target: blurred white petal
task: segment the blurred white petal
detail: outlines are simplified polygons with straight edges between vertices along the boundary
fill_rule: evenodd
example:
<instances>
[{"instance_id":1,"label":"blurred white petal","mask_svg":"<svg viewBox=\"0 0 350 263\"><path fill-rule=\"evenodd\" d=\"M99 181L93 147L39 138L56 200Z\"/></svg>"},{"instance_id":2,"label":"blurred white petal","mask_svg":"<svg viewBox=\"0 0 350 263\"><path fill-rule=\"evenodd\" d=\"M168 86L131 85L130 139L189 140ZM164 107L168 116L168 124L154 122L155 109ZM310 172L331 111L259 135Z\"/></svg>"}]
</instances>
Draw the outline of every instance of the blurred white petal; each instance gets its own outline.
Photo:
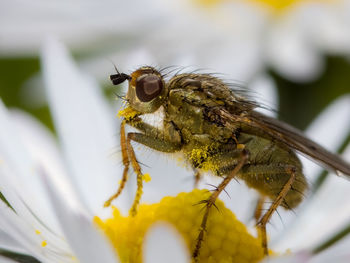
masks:
<instances>
[{"instance_id":1,"label":"blurred white petal","mask_svg":"<svg viewBox=\"0 0 350 263\"><path fill-rule=\"evenodd\" d=\"M258 193L254 189L250 188L242 181L238 181L233 180L225 189L227 193L223 192L220 196L220 200L224 202L226 207L233 211L238 220L242 221L246 224L251 223L253 218L254 212L254 208L258 199ZM215 183L209 182L214 185L219 185L220 181L216 180L215 179ZM205 185L204 188L211 189L211 186ZM215 178L211 178L212 180Z\"/></svg>"},{"instance_id":2,"label":"blurred white petal","mask_svg":"<svg viewBox=\"0 0 350 263\"><path fill-rule=\"evenodd\" d=\"M10 259L0 256L0 262L3 263L16 263L16 261Z\"/></svg>"},{"instance_id":3,"label":"blurred white petal","mask_svg":"<svg viewBox=\"0 0 350 263\"><path fill-rule=\"evenodd\" d=\"M310 124L306 131L306 135L327 149L332 152L336 152L338 148L342 145L346 137L350 132L350 95L344 95L333 102ZM313 183L316 178L315 176L321 173L322 167L311 162L303 158L304 171L311 183Z\"/></svg>"},{"instance_id":4,"label":"blurred white petal","mask_svg":"<svg viewBox=\"0 0 350 263\"><path fill-rule=\"evenodd\" d=\"M0 101L0 125L2 128L0 135L0 155L1 161L0 168L2 172L0 174L1 178L0 182L1 190L4 194L10 203L15 209L17 213L38 226L37 220L33 214L44 219L48 227L54 230L58 230L57 222L53 216L41 182L36 170L38 163L31 151L25 148L26 143L23 143L23 137L18 134L25 134L27 130L16 130L18 128L10 118L9 114ZM46 138L43 137L43 144ZM35 141L31 142L35 145ZM40 152L39 148L36 152ZM29 185L32 187L27 187Z\"/></svg>"},{"instance_id":5,"label":"blurred white petal","mask_svg":"<svg viewBox=\"0 0 350 263\"><path fill-rule=\"evenodd\" d=\"M38 53L42 43L48 34L53 34L58 36L74 48L80 48L85 45L89 46L93 43L105 44L107 35L107 40L116 44L118 36L122 35L126 38L137 36L151 29L151 26L161 19L164 14L158 11L158 7L147 2L141 2L133 0L127 2L106 0L100 1L84 1L78 0L73 2L61 1L54 1L48 2L37 0L29 2L21 0L10 1L2 0L0 5L2 6L0 21L0 37L2 40L0 44L0 52L4 54L15 53L20 53L27 54ZM132 15L127 11L132 7ZM144 30L137 30L141 25Z\"/></svg>"},{"instance_id":6,"label":"blurred white petal","mask_svg":"<svg viewBox=\"0 0 350 263\"><path fill-rule=\"evenodd\" d=\"M349 262L350 256L349 245L350 247L350 236L347 236L347 237L339 241L318 254L315 255L310 262L311 263L322 263L335 262L344 263Z\"/></svg>"},{"instance_id":7,"label":"blurred white petal","mask_svg":"<svg viewBox=\"0 0 350 263\"><path fill-rule=\"evenodd\" d=\"M323 62L317 50L314 49L307 41L304 36L305 32L302 32L297 26L294 20L285 20L271 29L270 36L267 46L267 58L275 69L280 73L288 78L298 81L309 81L315 78L320 73L323 68Z\"/></svg>"},{"instance_id":8,"label":"blurred white petal","mask_svg":"<svg viewBox=\"0 0 350 263\"><path fill-rule=\"evenodd\" d=\"M257 77L250 83L249 88L249 89L253 91L253 95L257 96L253 98L258 102L261 103L262 108L258 108L257 110L262 113L269 116L273 117L277 117L277 112L279 100L278 102L278 92L275 84L273 79L269 76L265 74L262 74Z\"/></svg>"},{"instance_id":9,"label":"blurred white petal","mask_svg":"<svg viewBox=\"0 0 350 263\"><path fill-rule=\"evenodd\" d=\"M72 262L72 255L69 254L69 250L65 250L65 248L60 247L60 243L57 238L48 240L44 238L40 235L37 235L33 226L27 218L22 216L19 216L3 203L0 203L0 227L15 239L29 252L35 257L42 261L57 262L64 260L64 262ZM48 241L48 245L45 247L41 246L43 240Z\"/></svg>"},{"instance_id":10,"label":"blurred white petal","mask_svg":"<svg viewBox=\"0 0 350 263\"><path fill-rule=\"evenodd\" d=\"M9 117L13 123L14 128L18 133L19 138L25 148L31 156L36 167L43 167L48 170L49 173L54 174L56 178L63 177L66 172L62 163L60 153L58 152L57 143L48 129L42 124L27 113L17 110L12 110ZM53 225L54 229L57 229L57 220L54 218L53 209L48 210L50 204L43 192L42 182L37 183L41 187L35 188L36 186L31 183L31 188L39 198L41 195L40 201L45 203L40 205L40 213L38 210L38 214L41 218L45 218L45 223L49 225Z\"/></svg>"},{"instance_id":11,"label":"blurred white petal","mask_svg":"<svg viewBox=\"0 0 350 263\"><path fill-rule=\"evenodd\" d=\"M337 55L341 53L350 53L350 33L348 13L349 9L341 6L333 5L314 4L310 3L301 11L298 17L302 23L312 42L316 47L329 53Z\"/></svg>"},{"instance_id":12,"label":"blurred white petal","mask_svg":"<svg viewBox=\"0 0 350 263\"><path fill-rule=\"evenodd\" d=\"M273 257L273 256L266 259L261 262L262 263L309 263L309 261L311 257L312 256L306 253L295 253L295 254Z\"/></svg>"},{"instance_id":13,"label":"blurred white petal","mask_svg":"<svg viewBox=\"0 0 350 263\"><path fill-rule=\"evenodd\" d=\"M182 237L169 225L158 223L149 229L144 241L144 245L143 249L144 253L144 263L161 263L165 262L170 263L186 263L191 262L189 252Z\"/></svg>"},{"instance_id":14,"label":"blurred white petal","mask_svg":"<svg viewBox=\"0 0 350 263\"><path fill-rule=\"evenodd\" d=\"M79 72L69 55L61 43L51 39L47 41L42 54L42 63L47 90L51 109L66 161L73 177L72 179L91 210L96 214L101 214L107 210L102 211L103 203L118 187L118 182L121 171L118 165L118 159L113 156L118 148L117 144L118 131L117 127L118 119L114 117L103 96L102 92L93 80ZM126 195L122 195L120 199L124 199ZM127 205L126 201L120 203Z\"/></svg>"},{"instance_id":15,"label":"blurred white petal","mask_svg":"<svg viewBox=\"0 0 350 263\"><path fill-rule=\"evenodd\" d=\"M321 187L303 207L302 213L298 214L296 219L291 226L290 225L283 235L283 239L275 244L276 249L284 249L289 248L294 250L301 249L310 249L318 244L321 240L325 240L346 226L350 220L350 206L348 201L350 197L350 183L343 178L331 175L325 180L327 180ZM350 145L346 151L350 152ZM305 240L306 235L308 239L306 244Z\"/></svg>"},{"instance_id":16,"label":"blurred white petal","mask_svg":"<svg viewBox=\"0 0 350 263\"><path fill-rule=\"evenodd\" d=\"M13 237L2 230L0 230L0 248L9 249L7 250L14 251L20 253L28 253L28 251L17 241Z\"/></svg>"},{"instance_id":17,"label":"blurred white petal","mask_svg":"<svg viewBox=\"0 0 350 263\"><path fill-rule=\"evenodd\" d=\"M348 195L347 184L344 178L340 178L333 173L329 175L329 178L323 187L330 185L329 191L338 184L342 185L339 190L335 190L327 196L327 192L321 196L319 193L310 200L304 201L298 208L294 209L294 213L279 208L279 215L274 215L271 222L274 222L273 227L268 226L268 230L272 240L272 247L276 246L276 249L297 247L306 245L300 240L305 234L303 231L297 230L306 228L309 231L316 231L317 235L313 235L316 243L319 234L314 227L308 227L308 224L313 224L315 220L321 219L320 213L324 216L329 216L329 211L323 207L323 201L325 204L329 202L330 210L335 209L342 209L342 202L338 203L337 198L342 199L342 194L346 201L345 195ZM308 136L331 151L335 152L344 141L350 130L350 105L349 96L343 96L334 102L322 112L319 116L309 127L306 132ZM317 175L324 169L319 165L299 154L303 163L304 173L311 187L317 178ZM347 216L346 208L340 220L345 220ZM336 129L332 129L331 134L329 127L336 127ZM312 215L317 209L320 209L318 213ZM311 217L314 220L308 220L307 216ZM326 218L321 221L327 223ZM279 240L283 238L283 243ZM311 246L311 241L307 243ZM297 233L298 238L294 237ZM339 222L333 222L337 225ZM313 202L310 205L309 201ZM289 247L289 241L291 244Z\"/></svg>"},{"instance_id":18,"label":"blurred white petal","mask_svg":"<svg viewBox=\"0 0 350 263\"><path fill-rule=\"evenodd\" d=\"M98 262L113 263L119 262L114 251L112 249L109 243L106 239L93 224L92 217L84 209L76 207L71 207L72 199L67 202L61 187L58 187L53 179L42 170L42 179L48 192L57 217L61 225L66 238L68 242L81 262L92 263Z\"/></svg>"},{"instance_id":19,"label":"blurred white petal","mask_svg":"<svg viewBox=\"0 0 350 263\"><path fill-rule=\"evenodd\" d=\"M149 148L139 144L135 144L135 152L138 159L142 165L141 165L143 173L149 173L152 179L150 182L144 183L144 189L142 197L142 202L151 203L158 202L165 196L174 196L183 191L190 191L193 189L194 181L194 173L191 169L186 169L183 164L176 160L176 156L160 153L149 149ZM130 193L134 193L130 196L132 199L136 190L136 175L132 174L128 180L132 182L129 185L130 189ZM119 199L117 202L119 206Z\"/></svg>"}]
</instances>

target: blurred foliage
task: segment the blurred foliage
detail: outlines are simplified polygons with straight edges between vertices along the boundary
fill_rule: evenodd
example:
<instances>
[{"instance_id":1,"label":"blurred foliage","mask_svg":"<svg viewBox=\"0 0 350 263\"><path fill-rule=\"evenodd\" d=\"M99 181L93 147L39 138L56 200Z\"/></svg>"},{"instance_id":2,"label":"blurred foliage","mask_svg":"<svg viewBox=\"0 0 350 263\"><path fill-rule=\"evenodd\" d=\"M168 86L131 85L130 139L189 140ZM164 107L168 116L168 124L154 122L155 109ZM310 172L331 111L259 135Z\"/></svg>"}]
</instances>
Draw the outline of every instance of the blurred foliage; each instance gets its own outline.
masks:
<instances>
[{"instance_id":1,"label":"blurred foliage","mask_svg":"<svg viewBox=\"0 0 350 263\"><path fill-rule=\"evenodd\" d=\"M31 256L20 253L13 252L9 250L2 248L0 248L0 255L5 258L7 258L19 263L41 263L37 259Z\"/></svg>"},{"instance_id":2,"label":"blurred foliage","mask_svg":"<svg viewBox=\"0 0 350 263\"><path fill-rule=\"evenodd\" d=\"M275 81L279 91L280 106L279 110L280 114L280 118L298 128L305 129L310 122L331 102L342 95L350 92L350 63L345 58L337 57L328 57L326 60L326 66L324 71L320 78L312 82L306 83L294 83L283 78L274 72L270 72Z\"/></svg>"},{"instance_id":3,"label":"blurred foliage","mask_svg":"<svg viewBox=\"0 0 350 263\"><path fill-rule=\"evenodd\" d=\"M280 118L297 127L303 129L331 102L343 94L350 93L350 64L346 59L339 57L328 57L326 60L326 66L324 72L320 78L312 82L306 83L294 83L283 78L275 72L269 71L276 83L279 91L280 103ZM47 106L30 107L24 100L22 90L25 83L35 74L39 74L40 70L40 60L36 57L31 58L0 58L0 97L8 107L15 107L20 108L32 114L53 130L53 125L49 110ZM108 98L114 98L116 93L118 92L114 86L109 85L103 88Z\"/></svg>"},{"instance_id":4,"label":"blurred foliage","mask_svg":"<svg viewBox=\"0 0 350 263\"><path fill-rule=\"evenodd\" d=\"M15 107L28 112L36 117L50 128L53 129L52 121L49 110L48 106L36 107L29 107L28 105L24 100L23 96L21 96L23 86L28 79L31 78L34 74L38 74L40 71L40 63L39 58L0 58L0 97L8 108Z\"/></svg>"}]
</instances>

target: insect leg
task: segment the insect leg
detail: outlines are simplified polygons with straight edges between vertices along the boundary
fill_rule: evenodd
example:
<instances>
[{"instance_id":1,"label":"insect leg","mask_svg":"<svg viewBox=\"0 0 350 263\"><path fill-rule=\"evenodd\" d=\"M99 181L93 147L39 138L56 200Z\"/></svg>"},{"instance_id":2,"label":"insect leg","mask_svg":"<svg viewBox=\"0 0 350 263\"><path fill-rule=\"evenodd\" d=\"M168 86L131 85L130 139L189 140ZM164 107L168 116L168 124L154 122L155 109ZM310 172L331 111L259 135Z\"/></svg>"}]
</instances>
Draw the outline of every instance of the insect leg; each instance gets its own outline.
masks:
<instances>
[{"instance_id":1,"label":"insect leg","mask_svg":"<svg viewBox=\"0 0 350 263\"><path fill-rule=\"evenodd\" d=\"M166 123L168 124L164 126L164 130L154 127L144 122L140 118L136 118L131 121L127 121L127 124L137 129L143 133L132 133L132 140L158 151L172 153L181 150L182 145L181 140L180 134L174 127L171 123Z\"/></svg>"},{"instance_id":2,"label":"insect leg","mask_svg":"<svg viewBox=\"0 0 350 263\"><path fill-rule=\"evenodd\" d=\"M244 148L241 152L241 156L237 164L233 170L227 175L219 185L213 192L209 198L202 203L206 203L204 215L200 226L200 230L199 234L197 238L197 242L193 253L192 256L194 258L195 262L198 262L199 255L202 242L203 241L205 232L210 209L213 206L215 206L215 202L218 197L220 194L234 177L235 177L242 167L246 162L248 157L248 153Z\"/></svg>"},{"instance_id":3,"label":"insect leg","mask_svg":"<svg viewBox=\"0 0 350 263\"><path fill-rule=\"evenodd\" d=\"M194 175L194 189L197 189L200 181L202 178L202 176L198 170L194 170L195 174Z\"/></svg>"},{"instance_id":4,"label":"insect leg","mask_svg":"<svg viewBox=\"0 0 350 263\"><path fill-rule=\"evenodd\" d=\"M127 154L131 162L131 164L137 176L137 189L135 197L130 213L133 215L135 215L137 211L137 207L140 201L142 193L143 182L141 168L136 158L135 153L131 144L131 141L135 141L154 149L164 152L173 152L179 149L177 144L171 141L161 140L157 138L140 133L131 132L127 134L126 145Z\"/></svg>"},{"instance_id":5,"label":"insect leg","mask_svg":"<svg viewBox=\"0 0 350 263\"><path fill-rule=\"evenodd\" d=\"M131 163L132 166L136 174L137 189L136 192L135 198L130 210L131 215L136 215L137 211L137 207L139 204L141 199L143 183L142 181L142 177L141 168L136 158L136 156L133 148L131 144L131 140L132 140L135 134L136 133L128 133L128 135L126 141L126 147Z\"/></svg>"},{"instance_id":6,"label":"insect leg","mask_svg":"<svg viewBox=\"0 0 350 263\"><path fill-rule=\"evenodd\" d=\"M267 237L266 234L266 225L270 219L272 215L277 208L283 201L286 196L290 190L295 179L296 171L294 167L292 167L288 166L287 168L286 166L286 171L290 176L286 184L285 184L280 192L267 211L262 217L259 221L257 225L258 229L260 230L259 233L261 236L263 249L265 254L268 255Z\"/></svg>"},{"instance_id":7,"label":"insect leg","mask_svg":"<svg viewBox=\"0 0 350 263\"><path fill-rule=\"evenodd\" d=\"M128 172L130 161L128 156L126 143L125 128L125 121L122 121L120 129L120 140L122 156L122 160L124 167L122 179L118 189L115 194L114 194L104 203L104 207L106 207L110 206L111 202L119 196L124 188L128 178Z\"/></svg>"},{"instance_id":8,"label":"insect leg","mask_svg":"<svg viewBox=\"0 0 350 263\"><path fill-rule=\"evenodd\" d=\"M261 218L263 206L266 199L266 197L262 195L260 195L256 205L255 211L254 213L254 217L257 224L258 224L260 218Z\"/></svg>"}]
</instances>

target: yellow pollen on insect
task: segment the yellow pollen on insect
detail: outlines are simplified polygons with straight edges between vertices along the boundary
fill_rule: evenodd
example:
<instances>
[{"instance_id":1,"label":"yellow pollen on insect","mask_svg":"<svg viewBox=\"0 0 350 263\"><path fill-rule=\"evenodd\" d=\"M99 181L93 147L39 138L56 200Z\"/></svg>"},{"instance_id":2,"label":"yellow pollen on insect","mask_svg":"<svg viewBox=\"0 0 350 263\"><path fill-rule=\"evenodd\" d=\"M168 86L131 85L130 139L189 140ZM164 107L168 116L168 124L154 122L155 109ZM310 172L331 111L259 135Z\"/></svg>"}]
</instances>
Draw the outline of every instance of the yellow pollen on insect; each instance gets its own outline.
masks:
<instances>
[{"instance_id":1,"label":"yellow pollen on insect","mask_svg":"<svg viewBox=\"0 0 350 263\"><path fill-rule=\"evenodd\" d=\"M42 234L41 233L41 231L37 230L35 230L35 233L38 235Z\"/></svg>"},{"instance_id":2,"label":"yellow pollen on insect","mask_svg":"<svg viewBox=\"0 0 350 263\"><path fill-rule=\"evenodd\" d=\"M42 241L41 246L43 247L47 246L47 241L43 240L45 241Z\"/></svg>"},{"instance_id":3,"label":"yellow pollen on insect","mask_svg":"<svg viewBox=\"0 0 350 263\"><path fill-rule=\"evenodd\" d=\"M126 120L130 120L134 118L136 116L140 114L141 113L135 110L131 107L130 106L124 109L119 111L117 115L118 117L122 117L126 119Z\"/></svg>"},{"instance_id":4,"label":"yellow pollen on insect","mask_svg":"<svg viewBox=\"0 0 350 263\"><path fill-rule=\"evenodd\" d=\"M244 149L245 147L245 145L243 144L237 144L237 149Z\"/></svg>"},{"instance_id":5,"label":"yellow pollen on insect","mask_svg":"<svg viewBox=\"0 0 350 263\"><path fill-rule=\"evenodd\" d=\"M109 239L119 256L120 262L125 263L130 262L141 263L143 256L143 242L148 230L157 222L165 222L175 227L185 241L190 255L195 247L200 228L201 221L203 213L203 204L198 203L209 198L210 192L206 190L198 190L196 189L188 193L181 193L174 197L164 197L159 203L153 204L141 204L135 216L123 216L117 208L113 207L113 216L105 221L95 216L94 221ZM253 263L258 262L262 259L264 255L260 239L253 237L247 230L244 224L238 221L233 213L226 207L222 201L218 200L216 202L217 209L213 208L210 212L198 262L204 263L215 262L246 262Z\"/></svg>"},{"instance_id":6,"label":"yellow pollen on insect","mask_svg":"<svg viewBox=\"0 0 350 263\"><path fill-rule=\"evenodd\" d=\"M144 175L142 176L144 181L146 182L146 183L151 181L151 177L149 173L144 173L146 174L142 174Z\"/></svg>"},{"instance_id":7,"label":"yellow pollen on insect","mask_svg":"<svg viewBox=\"0 0 350 263\"><path fill-rule=\"evenodd\" d=\"M200 169L204 172L213 171L213 172L217 170L218 166L215 162L215 156L210 156L209 151L214 150L215 148L215 144L211 144L213 145L207 145L199 148L195 148L190 151L190 152L186 154L188 158L195 166L196 167Z\"/></svg>"}]
</instances>

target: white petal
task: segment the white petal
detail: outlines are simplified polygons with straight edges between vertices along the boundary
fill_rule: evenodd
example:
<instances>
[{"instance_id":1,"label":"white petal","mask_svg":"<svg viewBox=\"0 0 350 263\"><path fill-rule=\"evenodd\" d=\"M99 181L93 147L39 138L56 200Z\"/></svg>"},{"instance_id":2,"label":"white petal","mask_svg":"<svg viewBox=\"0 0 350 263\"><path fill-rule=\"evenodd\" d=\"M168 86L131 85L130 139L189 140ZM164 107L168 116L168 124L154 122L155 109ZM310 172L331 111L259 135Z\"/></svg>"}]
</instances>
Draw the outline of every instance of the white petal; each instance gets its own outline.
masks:
<instances>
[{"instance_id":1,"label":"white petal","mask_svg":"<svg viewBox=\"0 0 350 263\"><path fill-rule=\"evenodd\" d=\"M242 181L236 181L234 180L225 188L226 192L221 193L219 199L223 201L226 207L230 209L235 215L237 219L245 223L245 224L252 223L254 208L258 199L258 193L254 189L250 188ZM206 186L207 189L211 187ZM217 183L213 185L219 185Z\"/></svg>"},{"instance_id":2,"label":"white petal","mask_svg":"<svg viewBox=\"0 0 350 263\"><path fill-rule=\"evenodd\" d=\"M62 144L62 148L73 177L74 182L83 195L84 199L94 213L102 213L103 203L110 195L114 193L118 186L117 184L121 170L118 166L120 159L116 160L113 156L117 142L118 130L116 125L118 121L114 117L105 100L100 89L92 79L79 72L63 45L52 39L47 41L42 54L42 58L43 68L50 105L59 137ZM126 197L123 194L121 198Z\"/></svg>"},{"instance_id":3,"label":"white petal","mask_svg":"<svg viewBox=\"0 0 350 263\"><path fill-rule=\"evenodd\" d=\"M0 262L3 263L16 263L16 261L9 259L5 257L0 256Z\"/></svg>"},{"instance_id":4,"label":"white petal","mask_svg":"<svg viewBox=\"0 0 350 263\"><path fill-rule=\"evenodd\" d=\"M63 250L58 246L60 242L55 242L59 239L52 239L48 240L44 238L40 235L36 234L32 225L25 219L20 217L4 204L2 202L0 205L0 227L8 234L15 239L32 255L38 259L46 262L71 262L72 258L72 255L70 255L68 250ZM44 240L48 242L48 244L45 248L41 244Z\"/></svg>"},{"instance_id":5,"label":"white petal","mask_svg":"<svg viewBox=\"0 0 350 263\"><path fill-rule=\"evenodd\" d=\"M274 256L268 258L262 261L261 263L305 263L310 261L311 255L310 255L306 253L296 253L298 254L294 254L283 256L278 256L274 257Z\"/></svg>"},{"instance_id":6,"label":"white petal","mask_svg":"<svg viewBox=\"0 0 350 263\"><path fill-rule=\"evenodd\" d=\"M183 164L179 165L180 161L176 161L177 156L156 152L145 146L139 144L135 144L135 152L138 159L142 165L142 173L149 173L152 179L150 182L144 183L144 192L142 198L142 202L152 203L159 202L163 196L174 196L183 191L190 191L193 189L194 181L194 171L185 168ZM128 187L130 187L130 197L132 200L136 191L136 175L132 174L129 179L130 183Z\"/></svg>"},{"instance_id":7,"label":"white petal","mask_svg":"<svg viewBox=\"0 0 350 263\"><path fill-rule=\"evenodd\" d=\"M310 125L306 131L307 136L311 138L323 146L330 151L335 152L341 146L344 141L346 137L350 132L350 95L345 95L332 102ZM323 168L318 165L304 160L303 164L304 166L304 171L311 183L315 180L316 177Z\"/></svg>"},{"instance_id":8,"label":"white petal","mask_svg":"<svg viewBox=\"0 0 350 263\"><path fill-rule=\"evenodd\" d=\"M311 248L336 233L341 229L348 225L350 218L350 206L348 200L350 197L350 183L343 178L335 176L329 176L326 181L322 186L303 207L303 211L298 216L296 221L291 225L283 236L283 240L279 241L276 245L277 249L286 248L296 249L307 248ZM348 159L350 156L350 145L347 149Z\"/></svg>"},{"instance_id":9,"label":"white petal","mask_svg":"<svg viewBox=\"0 0 350 263\"><path fill-rule=\"evenodd\" d=\"M326 263L331 262L344 263L349 262L350 254L349 248L350 244L350 237L348 234L348 236L329 247L325 250L314 256L310 262L311 263Z\"/></svg>"},{"instance_id":10,"label":"white petal","mask_svg":"<svg viewBox=\"0 0 350 263\"><path fill-rule=\"evenodd\" d=\"M9 117L10 117L13 125L13 129L19 134L17 140L21 141L26 150L30 155L35 166L38 167L43 167L48 170L48 172L58 177L63 177L66 172L63 166L61 157L58 151L57 144L53 136L45 126L28 114L19 110L12 110ZM48 209L50 205L41 181L37 182L33 180L36 177L30 178L31 182L29 190L31 190L40 201L41 203L36 205L36 214L49 225L52 225L55 230L58 226L52 209Z\"/></svg>"},{"instance_id":11,"label":"white petal","mask_svg":"<svg viewBox=\"0 0 350 263\"><path fill-rule=\"evenodd\" d=\"M258 111L272 117L276 117L277 113L276 110L279 108L278 103L278 92L275 84L273 79L269 76L265 74L262 74L258 76L249 84L249 89L253 91L253 95L256 95L256 101L260 103L262 107L263 108L258 108Z\"/></svg>"},{"instance_id":12,"label":"white petal","mask_svg":"<svg viewBox=\"0 0 350 263\"><path fill-rule=\"evenodd\" d=\"M70 204L66 202L62 188L57 186L53 178L49 176L43 171L42 174L42 179L44 182L50 197L53 206L67 240L70 245L81 262L92 263L98 262L113 263L119 262L115 254L107 240L102 235L94 225L93 226L92 216L87 213L84 209L77 207L70 207L75 200L70 200Z\"/></svg>"},{"instance_id":13,"label":"white petal","mask_svg":"<svg viewBox=\"0 0 350 263\"><path fill-rule=\"evenodd\" d=\"M4 248L9 250L12 251L20 253L28 253L28 251L15 239L9 235L5 232L1 230L0 231L0 248Z\"/></svg>"},{"instance_id":14,"label":"white petal","mask_svg":"<svg viewBox=\"0 0 350 263\"><path fill-rule=\"evenodd\" d=\"M296 247L301 248L305 243L300 241L307 235L302 231L314 231L318 234L312 234L314 241L308 240L307 244L310 246L313 241L313 244L327 232L331 233L336 228L340 226L342 221L347 219L348 212L347 205L341 200L346 200L349 190L350 184L343 179L338 177L331 173L321 191L317 192L316 196L313 196L311 200L304 201L302 205L296 209L294 213L282 210L280 212L283 224L288 225L288 228L284 227L274 234L273 243L276 244L276 248L288 247L292 248ZM350 131L350 96L343 96L334 102L323 112L318 117L310 126L307 130L309 137L334 152L338 149ZM304 168L304 172L311 186L316 179L316 175L323 169L319 165L312 162L301 155ZM338 220L331 220L330 213L327 209L331 211L340 209L341 213L336 212ZM316 232L315 227L319 226L322 222L329 225L322 231ZM274 226L271 230L271 234L276 231ZM330 133L330 127L337 127ZM283 238L283 243L278 239ZM319 224L315 224L316 219ZM291 221L294 221L291 226Z\"/></svg>"},{"instance_id":15,"label":"white petal","mask_svg":"<svg viewBox=\"0 0 350 263\"><path fill-rule=\"evenodd\" d=\"M18 215L26 219L35 227L41 231L42 224L38 222L37 217L44 221L47 228L52 229L59 234L59 229L54 217L52 211L48 202L40 179L35 169L38 164L31 153L27 150L22 142L22 137L17 133L20 133L7 111L0 100L0 125L2 128L0 135L0 167L1 171L0 176L1 177L0 184L1 191L16 211ZM29 127L23 128L22 133ZM45 137L41 138L45 141ZM35 144L36 141L31 142Z\"/></svg>"},{"instance_id":16,"label":"white petal","mask_svg":"<svg viewBox=\"0 0 350 263\"><path fill-rule=\"evenodd\" d=\"M170 263L184 263L191 262L189 252L182 237L169 225L165 224L160 224L158 223L149 230L145 239L143 251L144 251L144 262L149 263L161 263L165 262Z\"/></svg>"},{"instance_id":17,"label":"white petal","mask_svg":"<svg viewBox=\"0 0 350 263\"><path fill-rule=\"evenodd\" d=\"M345 3L346 1L339 1L341 2L330 6L328 3L311 3L307 4L301 9L297 18L302 24L305 31L308 32L308 36L315 46L317 48L328 53L339 55L340 54L348 54L350 50L350 42L349 13L350 9Z\"/></svg>"},{"instance_id":18,"label":"white petal","mask_svg":"<svg viewBox=\"0 0 350 263\"><path fill-rule=\"evenodd\" d=\"M267 59L278 72L284 76L294 81L298 82L309 81L317 77L323 69L323 61L317 51L306 41L305 33L298 26L293 17L289 19L287 18L270 28L270 34L267 39Z\"/></svg>"},{"instance_id":19,"label":"white petal","mask_svg":"<svg viewBox=\"0 0 350 263\"><path fill-rule=\"evenodd\" d=\"M37 53L43 41L48 34L54 34L63 39L72 46L80 50L85 47L91 48L91 43L104 45L107 35L109 40L110 45L117 45L121 36L127 38L131 36L141 36L164 15L158 10L158 6L149 3L131 0L126 2L120 1L116 2L108 0L96 1L85 1L63 2L61 1L43 2L39 0L29 2L21 0L11 2L2 3L2 13L0 27L0 51L7 55L11 52L33 52ZM127 12L119 12L116 16L116 10L129 10L133 8L132 16Z\"/></svg>"}]
</instances>

